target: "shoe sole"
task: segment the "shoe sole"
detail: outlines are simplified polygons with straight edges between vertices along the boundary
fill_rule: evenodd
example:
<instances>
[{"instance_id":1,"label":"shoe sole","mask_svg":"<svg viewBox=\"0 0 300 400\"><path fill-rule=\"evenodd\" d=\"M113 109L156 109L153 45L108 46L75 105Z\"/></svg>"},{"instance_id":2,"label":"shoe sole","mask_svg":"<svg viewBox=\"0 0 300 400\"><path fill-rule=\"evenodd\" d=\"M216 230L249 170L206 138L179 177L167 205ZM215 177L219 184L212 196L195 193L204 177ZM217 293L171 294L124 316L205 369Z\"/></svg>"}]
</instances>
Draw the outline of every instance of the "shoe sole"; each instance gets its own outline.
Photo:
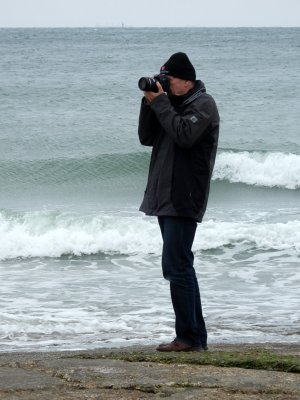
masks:
<instances>
[{"instance_id":1,"label":"shoe sole","mask_svg":"<svg viewBox=\"0 0 300 400\"><path fill-rule=\"evenodd\" d=\"M199 352L206 351L209 349L200 347L194 347L196 348L190 347L192 348L182 349L170 349L160 348L156 348L157 351L162 352Z\"/></svg>"}]
</instances>

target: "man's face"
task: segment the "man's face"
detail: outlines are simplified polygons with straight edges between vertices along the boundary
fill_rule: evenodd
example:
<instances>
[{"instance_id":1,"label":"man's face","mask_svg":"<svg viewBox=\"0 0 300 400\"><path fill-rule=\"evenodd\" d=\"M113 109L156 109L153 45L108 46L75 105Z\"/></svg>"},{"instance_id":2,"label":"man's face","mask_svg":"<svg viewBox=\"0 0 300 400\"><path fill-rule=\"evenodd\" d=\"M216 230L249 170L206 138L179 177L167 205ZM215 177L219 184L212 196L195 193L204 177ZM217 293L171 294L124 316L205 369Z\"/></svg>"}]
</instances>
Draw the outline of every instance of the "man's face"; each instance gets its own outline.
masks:
<instances>
[{"instance_id":1,"label":"man's face","mask_svg":"<svg viewBox=\"0 0 300 400\"><path fill-rule=\"evenodd\" d=\"M178 96L186 94L191 88L192 86L190 81L184 80L168 75L169 80L170 84L170 93L173 95Z\"/></svg>"}]
</instances>

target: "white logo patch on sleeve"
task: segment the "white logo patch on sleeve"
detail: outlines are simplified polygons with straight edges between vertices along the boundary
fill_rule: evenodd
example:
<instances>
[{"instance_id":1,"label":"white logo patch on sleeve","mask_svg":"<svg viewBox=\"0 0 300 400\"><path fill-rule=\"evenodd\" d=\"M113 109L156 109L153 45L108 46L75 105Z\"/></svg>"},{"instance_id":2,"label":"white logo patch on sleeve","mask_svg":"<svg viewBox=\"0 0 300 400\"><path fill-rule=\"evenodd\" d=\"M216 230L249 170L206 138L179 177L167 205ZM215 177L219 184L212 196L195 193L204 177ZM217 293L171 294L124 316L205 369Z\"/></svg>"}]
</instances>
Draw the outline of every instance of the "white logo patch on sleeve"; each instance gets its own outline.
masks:
<instances>
[{"instance_id":1,"label":"white logo patch on sleeve","mask_svg":"<svg viewBox=\"0 0 300 400\"><path fill-rule=\"evenodd\" d=\"M194 123L196 123L198 121L197 117L193 115L193 116L190 117L190 120Z\"/></svg>"}]
</instances>

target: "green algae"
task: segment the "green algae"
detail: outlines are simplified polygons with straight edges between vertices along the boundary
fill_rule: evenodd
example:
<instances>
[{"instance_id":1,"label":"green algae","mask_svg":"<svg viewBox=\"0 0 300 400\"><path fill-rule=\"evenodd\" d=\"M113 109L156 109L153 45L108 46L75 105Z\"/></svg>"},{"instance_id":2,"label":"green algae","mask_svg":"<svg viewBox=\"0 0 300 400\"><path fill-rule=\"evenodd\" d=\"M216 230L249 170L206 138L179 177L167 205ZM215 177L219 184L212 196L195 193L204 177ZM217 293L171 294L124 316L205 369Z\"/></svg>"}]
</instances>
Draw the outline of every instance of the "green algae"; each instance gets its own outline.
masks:
<instances>
[{"instance_id":1,"label":"green algae","mask_svg":"<svg viewBox=\"0 0 300 400\"><path fill-rule=\"evenodd\" d=\"M293 355L276 354L260 348L236 352L227 351L183 352L177 353L173 352L169 353L145 351L126 351L118 350L102 353L97 352L77 355L74 357L90 359L103 358L121 360L131 362L148 362L172 364L184 364L207 365L222 367L235 367L249 369L265 370L300 373L300 357Z\"/></svg>"}]
</instances>

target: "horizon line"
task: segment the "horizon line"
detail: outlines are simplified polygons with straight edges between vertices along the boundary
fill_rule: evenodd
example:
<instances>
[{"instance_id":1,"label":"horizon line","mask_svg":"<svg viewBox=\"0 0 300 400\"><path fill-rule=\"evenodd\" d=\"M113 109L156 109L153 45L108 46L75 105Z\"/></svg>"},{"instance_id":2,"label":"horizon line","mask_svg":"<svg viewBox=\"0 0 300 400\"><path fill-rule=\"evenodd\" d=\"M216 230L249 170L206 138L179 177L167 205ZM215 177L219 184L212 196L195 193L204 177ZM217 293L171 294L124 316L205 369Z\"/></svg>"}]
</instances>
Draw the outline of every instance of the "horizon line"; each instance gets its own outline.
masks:
<instances>
[{"instance_id":1,"label":"horizon line","mask_svg":"<svg viewBox=\"0 0 300 400\"><path fill-rule=\"evenodd\" d=\"M197 28L202 29L202 28L209 29L225 29L258 28L300 28L300 26L280 25L265 25L267 26L259 25L260 26L252 25L241 25L231 26L227 25L221 26L192 26L194 25L188 26L134 26L122 24L120 25L100 25L64 26L0 26L0 29L109 29L113 28L118 29L184 29L193 28L193 29Z\"/></svg>"}]
</instances>

